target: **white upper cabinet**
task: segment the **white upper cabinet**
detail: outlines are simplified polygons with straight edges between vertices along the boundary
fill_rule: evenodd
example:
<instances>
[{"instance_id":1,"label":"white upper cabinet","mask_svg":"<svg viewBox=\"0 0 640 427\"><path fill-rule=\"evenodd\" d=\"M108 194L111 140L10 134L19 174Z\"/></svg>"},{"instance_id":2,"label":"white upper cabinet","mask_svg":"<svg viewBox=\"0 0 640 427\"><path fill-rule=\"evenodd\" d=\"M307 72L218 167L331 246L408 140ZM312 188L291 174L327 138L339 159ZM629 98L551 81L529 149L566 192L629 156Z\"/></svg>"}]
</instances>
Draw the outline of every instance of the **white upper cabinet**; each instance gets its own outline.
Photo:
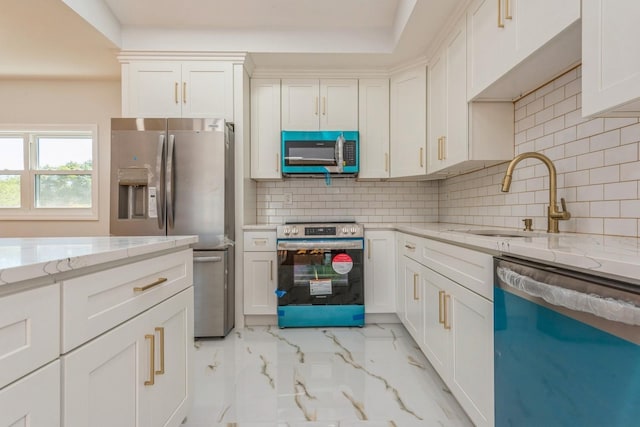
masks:
<instances>
[{"instance_id":1,"label":"white upper cabinet","mask_svg":"<svg viewBox=\"0 0 640 427\"><path fill-rule=\"evenodd\" d=\"M231 63L215 61L133 61L122 64L122 113L124 117L178 117L201 118L215 117L233 121L233 67Z\"/></svg>"},{"instance_id":2,"label":"white upper cabinet","mask_svg":"<svg viewBox=\"0 0 640 427\"><path fill-rule=\"evenodd\" d=\"M282 130L358 130L358 82L354 79L328 79L324 80L310 79L282 79Z\"/></svg>"},{"instance_id":3,"label":"white upper cabinet","mask_svg":"<svg viewBox=\"0 0 640 427\"><path fill-rule=\"evenodd\" d=\"M466 33L466 22L463 18L454 27L441 48L429 63L428 108L428 173L444 176L480 168L498 162L509 160L513 157L514 111L512 102L467 102L466 81L467 64L466 51L467 42Z\"/></svg>"},{"instance_id":4,"label":"white upper cabinet","mask_svg":"<svg viewBox=\"0 0 640 427\"><path fill-rule=\"evenodd\" d=\"M426 123L427 117L426 66L422 65L391 76L390 99L390 131L391 163L390 174L391 178L400 177L421 177L426 175Z\"/></svg>"},{"instance_id":5,"label":"white upper cabinet","mask_svg":"<svg viewBox=\"0 0 640 427\"><path fill-rule=\"evenodd\" d=\"M279 79L251 79L251 179L282 179L280 167L281 159L281 132L280 123L281 119L280 108L281 91Z\"/></svg>"},{"instance_id":6,"label":"white upper cabinet","mask_svg":"<svg viewBox=\"0 0 640 427\"><path fill-rule=\"evenodd\" d=\"M580 60L580 0L477 0L472 2L467 11L468 35L468 77L467 81L468 99L511 99L548 81L567 68Z\"/></svg>"},{"instance_id":7,"label":"white upper cabinet","mask_svg":"<svg viewBox=\"0 0 640 427\"><path fill-rule=\"evenodd\" d=\"M589 0L582 3L582 112L584 116L591 116L603 113L610 113L610 115L632 115L636 116L640 114L640 51L637 46L637 42L640 38L640 27L636 18L640 15L640 2L633 0Z\"/></svg>"},{"instance_id":8,"label":"white upper cabinet","mask_svg":"<svg viewBox=\"0 0 640 427\"><path fill-rule=\"evenodd\" d=\"M359 79L359 125L360 147L360 170L358 175L359 179L376 178L388 178L390 169L389 136L389 79Z\"/></svg>"}]
</instances>

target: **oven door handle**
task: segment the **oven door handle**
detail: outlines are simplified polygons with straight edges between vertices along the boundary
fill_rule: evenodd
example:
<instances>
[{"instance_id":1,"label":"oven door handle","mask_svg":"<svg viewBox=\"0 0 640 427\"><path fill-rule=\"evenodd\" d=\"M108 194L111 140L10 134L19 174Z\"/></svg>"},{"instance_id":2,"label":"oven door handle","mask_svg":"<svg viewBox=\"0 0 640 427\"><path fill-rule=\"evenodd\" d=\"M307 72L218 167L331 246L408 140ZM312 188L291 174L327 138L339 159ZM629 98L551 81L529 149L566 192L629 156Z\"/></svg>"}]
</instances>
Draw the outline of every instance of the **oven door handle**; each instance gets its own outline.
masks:
<instances>
[{"instance_id":1,"label":"oven door handle","mask_svg":"<svg viewBox=\"0 0 640 427\"><path fill-rule=\"evenodd\" d=\"M364 250L364 244L362 240L341 240L339 241L281 241L277 243L277 249L284 250L296 250L303 249L307 250L320 249L347 249Z\"/></svg>"}]
</instances>

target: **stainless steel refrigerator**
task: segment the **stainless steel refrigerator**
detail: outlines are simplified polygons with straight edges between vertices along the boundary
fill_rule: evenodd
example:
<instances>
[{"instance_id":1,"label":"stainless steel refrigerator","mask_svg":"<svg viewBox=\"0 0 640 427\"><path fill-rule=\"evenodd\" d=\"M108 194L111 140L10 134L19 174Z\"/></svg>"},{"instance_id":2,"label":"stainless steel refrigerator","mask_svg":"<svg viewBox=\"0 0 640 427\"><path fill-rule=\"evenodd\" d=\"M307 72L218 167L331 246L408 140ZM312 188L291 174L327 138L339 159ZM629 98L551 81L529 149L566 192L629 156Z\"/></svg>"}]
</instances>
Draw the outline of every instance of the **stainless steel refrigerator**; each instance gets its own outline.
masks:
<instances>
[{"instance_id":1,"label":"stainless steel refrigerator","mask_svg":"<svg viewBox=\"0 0 640 427\"><path fill-rule=\"evenodd\" d=\"M111 186L110 231L112 235L130 236L145 235L198 235L199 241L194 248L195 337L224 337L234 325L234 190L233 125L221 119L162 119L112 118L111 123Z\"/></svg>"}]
</instances>

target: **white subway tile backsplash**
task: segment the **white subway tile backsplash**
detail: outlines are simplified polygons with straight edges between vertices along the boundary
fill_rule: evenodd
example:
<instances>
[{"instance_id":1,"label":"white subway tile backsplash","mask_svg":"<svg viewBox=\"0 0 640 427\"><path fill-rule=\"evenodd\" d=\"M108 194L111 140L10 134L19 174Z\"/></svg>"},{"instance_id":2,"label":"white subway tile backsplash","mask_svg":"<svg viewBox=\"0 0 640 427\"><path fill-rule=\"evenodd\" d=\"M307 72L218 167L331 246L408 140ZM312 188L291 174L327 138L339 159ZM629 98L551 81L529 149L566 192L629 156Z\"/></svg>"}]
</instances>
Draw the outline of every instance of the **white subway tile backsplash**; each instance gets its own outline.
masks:
<instances>
[{"instance_id":1,"label":"white subway tile backsplash","mask_svg":"<svg viewBox=\"0 0 640 427\"><path fill-rule=\"evenodd\" d=\"M573 219L560 222L560 231L637 236L640 225L640 203L638 199L638 181L640 177L640 125L637 118L606 118L586 119L581 116L580 67L553 82L536 91L536 100L530 95L516 102L518 112L515 125L519 131L515 136L515 153L519 154L528 151L541 151L554 161L558 174L558 197L565 197ZM535 228L546 228L546 208L548 204L548 172L545 166L534 160L527 160L519 164L514 173L511 191L504 198L504 204L510 208L490 211L486 208L499 208L499 199L488 199L482 195L492 194L493 189L485 190L478 172L459 177L450 178L440 183L439 221L450 221L454 218L469 224L494 225L499 223L517 228L522 217L533 217ZM486 169L487 174L497 177L494 182L500 182L505 170L505 164ZM463 215L453 216L461 206L469 206ZM545 109L539 110L539 99L545 99ZM553 147L546 137L553 136ZM541 124L545 136L539 136ZM477 192L463 191L477 188ZM553 106L553 118L549 115ZM456 187L456 192L449 191Z\"/></svg>"},{"instance_id":2,"label":"white subway tile backsplash","mask_svg":"<svg viewBox=\"0 0 640 427\"><path fill-rule=\"evenodd\" d=\"M577 138L583 138L598 134L604 131L604 118L596 118L583 123L577 125Z\"/></svg>"},{"instance_id":3,"label":"white subway tile backsplash","mask_svg":"<svg viewBox=\"0 0 640 427\"><path fill-rule=\"evenodd\" d=\"M593 153L593 151L601 150L618 146L620 145L620 133L619 128L611 131L590 137L590 149Z\"/></svg>"}]
</instances>

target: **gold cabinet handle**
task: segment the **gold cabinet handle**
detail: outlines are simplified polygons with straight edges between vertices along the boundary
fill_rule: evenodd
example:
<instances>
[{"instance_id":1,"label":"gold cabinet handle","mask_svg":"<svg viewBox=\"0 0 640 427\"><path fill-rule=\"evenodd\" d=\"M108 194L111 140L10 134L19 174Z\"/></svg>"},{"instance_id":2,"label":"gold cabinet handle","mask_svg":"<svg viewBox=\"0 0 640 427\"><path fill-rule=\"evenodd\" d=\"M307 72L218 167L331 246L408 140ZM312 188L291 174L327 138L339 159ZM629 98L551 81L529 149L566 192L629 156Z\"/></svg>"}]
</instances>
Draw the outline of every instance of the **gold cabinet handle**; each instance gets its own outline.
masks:
<instances>
[{"instance_id":1,"label":"gold cabinet handle","mask_svg":"<svg viewBox=\"0 0 640 427\"><path fill-rule=\"evenodd\" d=\"M271 260L269 261L270 269L270 280L273 281L273 261Z\"/></svg>"},{"instance_id":2,"label":"gold cabinet handle","mask_svg":"<svg viewBox=\"0 0 640 427\"><path fill-rule=\"evenodd\" d=\"M155 381L155 336L156 335L152 334L145 335L145 340L149 340L150 344L149 349L149 377L150 379L144 382L144 386L149 386L154 385Z\"/></svg>"},{"instance_id":3,"label":"gold cabinet handle","mask_svg":"<svg viewBox=\"0 0 640 427\"><path fill-rule=\"evenodd\" d=\"M155 331L160 333L159 334L160 356L160 369L155 371L155 374L160 375L165 374L165 338L164 327L155 327Z\"/></svg>"},{"instance_id":4,"label":"gold cabinet handle","mask_svg":"<svg viewBox=\"0 0 640 427\"><path fill-rule=\"evenodd\" d=\"M371 240L369 239L367 239L367 259L371 260Z\"/></svg>"},{"instance_id":5,"label":"gold cabinet handle","mask_svg":"<svg viewBox=\"0 0 640 427\"><path fill-rule=\"evenodd\" d=\"M444 298L444 314L444 329L450 330L451 329L451 325L448 320L449 320L448 308L447 308L450 303L450 295L449 295L445 293Z\"/></svg>"},{"instance_id":6,"label":"gold cabinet handle","mask_svg":"<svg viewBox=\"0 0 640 427\"><path fill-rule=\"evenodd\" d=\"M421 147L419 150L420 167L422 168L424 166L423 157L423 153L424 149Z\"/></svg>"},{"instance_id":7,"label":"gold cabinet handle","mask_svg":"<svg viewBox=\"0 0 640 427\"><path fill-rule=\"evenodd\" d=\"M513 18L511 12L511 8L510 6L511 0L506 0L505 15L505 19L509 19L510 20Z\"/></svg>"},{"instance_id":8,"label":"gold cabinet handle","mask_svg":"<svg viewBox=\"0 0 640 427\"><path fill-rule=\"evenodd\" d=\"M497 0L498 4L497 17L498 22L497 26L500 28L504 28L504 23L502 19L502 4L501 0Z\"/></svg>"},{"instance_id":9,"label":"gold cabinet handle","mask_svg":"<svg viewBox=\"0 0 640 427\"><path fill-rule=\"evenodd\" d=\"M443 296L445 295L445 291L439 291L438 294L439 301L439 305L438 320L439 324L444 324L443 307Z\"/></svg>"},{"instance_id":10,"label":"gold cabinet handle","mask_svg":"<svg viewBox=\"0 0 640 427\"><path fill-rule=\"evenodd\" d=\"M322 115L326 115L326 97L322 97L322 104L323 102L322 109Z\"/></svg>"},{"instance_id":11,"label":"gold cabinet handle","mask_svg":"<svg viewBox=\"0 0 640 427\"><path fill-rule=\"evenodd\" d=\"M147 285L140 287L134 287L134 292L142 292L152 288L161 284L167 281L169 279L165 278L161 277L162 278L159 278L155 281Z\"/></svg>"},{"instance_id":12,"label":"gold cabinet handle","mask_svg":"<svg viewBox=\"0 0 640 427\"><path fill-rule=\"evenodd\" d=\"M446 158L446 136L442 136L441 139L442 143L441 141L442 148L441 151L441 156L442 156L441 160L445 160Z\"/></svg>"},{"instance_id":13,"label":"gold cabinet handle","mask_svg":"<svg viewBox=\"0 0 640 427\"><path fill-rule=\"evenodd\" d=\"M442 137L438 137L438 160L442 160L442 141Z\"/></svg>"},{"instance_id":14,"label":"gold cabinet handle","mask_svg":"<svg viewBox=\"0 0 640 427\"><path fill-rule=\"evenodd\" d=\"M279 172L280 159L280 155L279 153L275 153L276 167L276 172Z\"/></svg>"},{"instance_id":15,"label":"gold cabinet handle","mask_svg":"<svg viewBox=\"0 0 640 427\"><path fill-rule=\"evenodd\" d=\"M187 83L185 82L183 82L183 103L186 104L187 102Z\"/></svg>"},{"instance_id":16,"label":"gold cabinet handle","mask_svg":"<svg viewBox=\"0 0 640 427\"><path fill-rule=\"evenodd\" d=\"M419 275L416 273L414 273L414 278L413 282L414 288L414 300L419 300L418 290L418 286L417 285Z\"/></svg>"},{"instance_id":17,"label":"gold cabinet handle","mask_svg":"<svg viewBox=\"0 0 640 427\"><path fill-rule=\"evenodd\" d=\"M178 96L178 89L179 83L177 82L175 82L174 91L174 95L175 103L177 104L179 103Z\"/></svg>"},{"instance_id":18,"label":"gold cabinet handle","mask_svg":"<svg viewBox=\"0 0 640 427\"><path fill-rule=\"evenodd\" d=\"M385 161L384 165L385 172L388 172L389 164L389 154L387 153L385 153Z\"/></svg>"},{"instance_id":19,"label":"gold cabinet handle","mask_svg":"<svg viewBox=\"0 0 640 427\"><path fill-rule=\"evenodd\" d=\"M406 244L403 246L407 249L412 251L416 249L415 245Z\"/></svg>"},{"instance_id":20,"label":"gold cabinet handle","mask_svg":"<svg viewBox=\"0 0 640 427\"><path fill-rule=\"evenodd\" d=\"M319 101L319 99L316 95L315 100L315 115L318 115Z\"/></svg>"}]
</instances>

